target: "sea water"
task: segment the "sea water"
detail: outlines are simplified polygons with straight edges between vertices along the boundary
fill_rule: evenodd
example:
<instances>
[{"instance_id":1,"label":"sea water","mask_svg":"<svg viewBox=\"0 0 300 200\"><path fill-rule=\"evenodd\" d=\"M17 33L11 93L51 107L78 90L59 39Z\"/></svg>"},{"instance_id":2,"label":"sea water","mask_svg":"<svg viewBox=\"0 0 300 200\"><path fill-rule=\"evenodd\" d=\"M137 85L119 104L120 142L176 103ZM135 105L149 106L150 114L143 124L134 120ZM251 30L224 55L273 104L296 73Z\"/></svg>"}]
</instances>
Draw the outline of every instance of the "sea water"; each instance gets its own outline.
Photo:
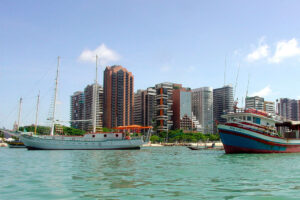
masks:
<instances>
[{"instance_id":1,"label":"sea water","mask_svg":"<svg viewBox=\"0 0 300 200\"><path fill-rule=\"evenodd\" d=\"M300 154L245 154L227 155L222 151L207 150L203 151L192 151L185 147L147 147L140 150L109 150L99 151L95 150L85 151L29 151L25 149L18 149L0 148L0 199L134 199L268 199L300 199Z\"/></svg>"}]
</instances>

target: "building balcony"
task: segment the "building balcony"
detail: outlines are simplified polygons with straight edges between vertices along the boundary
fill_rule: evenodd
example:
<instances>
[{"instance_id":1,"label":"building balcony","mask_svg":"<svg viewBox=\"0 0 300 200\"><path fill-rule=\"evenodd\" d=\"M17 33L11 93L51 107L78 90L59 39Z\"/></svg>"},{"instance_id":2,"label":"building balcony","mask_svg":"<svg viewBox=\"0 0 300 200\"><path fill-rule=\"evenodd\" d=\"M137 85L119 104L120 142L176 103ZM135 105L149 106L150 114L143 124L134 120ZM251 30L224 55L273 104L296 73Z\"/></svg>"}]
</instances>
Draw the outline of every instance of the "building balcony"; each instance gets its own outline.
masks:
<instances>
[{"instance_id":1,"label":"building balcony","mask_svg":"<svg viewBox=\"0 0 300 200\"><path fill-rule=\"evenodd\" d=\"M168 105L157 105L156 107L158 110L163 109L168 109Z\"/></svg>"},{"instance_id":2,"label":"building balcony","mask_svg":"<svg viewBox=\"0 0 300 200\"><path fill-rule=\"evenodd\" d=\"M161 116L156 116L156 120L167 120L168 117L165 115L159 115Z\"/></svg>"},{"instance_id":3,"label":"building balcony","mask_svg":"<svg viewBox=\"0 0 300 200\"><path fill-rule=\"evenodd\" d=\"M158 125L157 130L162 131L167 131L167 126L159 126Z\"/></svg>"},{"instance_id":4,"label":"building balcony","mask_svg":"<svg viewBox=\"0 0 300 200\"><path fill-rule=\"evenodd\" d=\"M173 110L167 110L168 115L169 114L173 114Z\"/></svg>"},{"instance_id":5,"label":"building balcony","mask_svg":"<svg viewBox=\"0 0 300 200\"><path fill-rule=\"evenodd\" d=\"M156 94L156 99L167 98L168 98L168 95L166 94L158 94L157 96Z\"/></svg>"},{"instance_id":6,"label":"building balcony","mask_svg":"<svg viewBox=\"0 0 300 200\"><path fill-rule=\"evenodd\" d=\"M169 120L168 123L169 125L173 125L173 121Z\"/></svg>"}]
</instances>

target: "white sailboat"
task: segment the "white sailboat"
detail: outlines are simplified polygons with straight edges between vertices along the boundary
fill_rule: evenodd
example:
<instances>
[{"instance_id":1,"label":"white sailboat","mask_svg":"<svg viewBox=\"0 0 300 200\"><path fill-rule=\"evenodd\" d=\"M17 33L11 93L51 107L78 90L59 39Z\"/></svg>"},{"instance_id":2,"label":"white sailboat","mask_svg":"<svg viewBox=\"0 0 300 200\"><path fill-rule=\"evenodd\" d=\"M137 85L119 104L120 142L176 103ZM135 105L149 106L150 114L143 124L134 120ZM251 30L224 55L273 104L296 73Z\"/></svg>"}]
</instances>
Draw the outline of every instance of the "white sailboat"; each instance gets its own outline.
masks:
<instances>
[{"instance_id":1,"label":"white sailboat","mask_svg":"<svg viewBox=\"0 0 300 200\"><path fill-rule=\"evenodd\" d=\"M144 127L136 125L117 127L116 132L102 133L96 133L96 109L97 75L97 62L98 58L96 55L96 71L95 88L93 92L94 99L93 108L93 133L88 133L82 136L75 136L55 135L54 132L55 121L56 103L58 82L59 68L59 56L58 59L57 70L55 84L54 104L52 116L51 121L51 131L50 135L37 135L31 132L22 132L20 138L21 140L29 150L92 150L127 149L140 149L141 146L149 142L152 127ZM137 137L130 137L130 131L139 131L142 129L146 129L148 130L146 135Z\"/></svg>"}]
</instances>

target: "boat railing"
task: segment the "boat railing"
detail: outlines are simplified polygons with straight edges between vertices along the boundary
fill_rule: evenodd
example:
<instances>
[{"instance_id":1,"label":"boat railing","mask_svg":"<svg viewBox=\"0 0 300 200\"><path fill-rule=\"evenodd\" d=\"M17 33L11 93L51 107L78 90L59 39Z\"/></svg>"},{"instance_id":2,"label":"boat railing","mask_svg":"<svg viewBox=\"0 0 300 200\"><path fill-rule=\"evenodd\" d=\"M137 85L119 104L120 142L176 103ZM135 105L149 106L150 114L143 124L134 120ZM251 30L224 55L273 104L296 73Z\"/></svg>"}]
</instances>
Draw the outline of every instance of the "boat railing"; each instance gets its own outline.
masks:
<instances>
[{"instance_id":1,"label":"boat railing","mask_svg":"<svg viewBox=\"0 0 300 200\"><path fill-rule=\"evenodd\" d=\"M269 118L274 118L275 120L279 120L282 118L274 114L266 112L262 110L259 110L251 108L236 108L233 110L225 110L223 111L223 115L233 114L240 113L250 113L263 116Z\"/></svg>"},{"instance_id":2,"label":"boat railing","mask_svg":"<svg viewBox=\"0 0 300 200\"><path fill-rule=\"evenodd\" d=\"M87 141L99 141L99 138L88 138L78 137L74 136L76 137L64 136L60 136L54 135L56 136L45 135L41 136L41 135L37 137L44 139L48 139L50 140L52 139L56 139L68 141L84 141L82 142ZM120 138L109 138L101 140L102 141L118 141L123 140ZM134 137L130 137L130 140L138 140L143 139L143 136L136 136Z\"/></svg>"},{"instance_id":3,"label":"boat railing","mask_svg":"<svg viewBox=\"0 0 300 200\"><path fill-rule=\"evenodd\" d=\"M276 131L277 130L272 127L270 126L260 126L262 127L255 126L255 128L252 128L254 127L252 126L256 124L246 124L240 122L245 122L249 123L249 121L237 118L236 118L232 120L232 122L236 122L237 123L241 126L246 127L250 129L256 131L254 130L259 130L266 134L271 135L278 135Z\"/></svg>"}]
</instances>

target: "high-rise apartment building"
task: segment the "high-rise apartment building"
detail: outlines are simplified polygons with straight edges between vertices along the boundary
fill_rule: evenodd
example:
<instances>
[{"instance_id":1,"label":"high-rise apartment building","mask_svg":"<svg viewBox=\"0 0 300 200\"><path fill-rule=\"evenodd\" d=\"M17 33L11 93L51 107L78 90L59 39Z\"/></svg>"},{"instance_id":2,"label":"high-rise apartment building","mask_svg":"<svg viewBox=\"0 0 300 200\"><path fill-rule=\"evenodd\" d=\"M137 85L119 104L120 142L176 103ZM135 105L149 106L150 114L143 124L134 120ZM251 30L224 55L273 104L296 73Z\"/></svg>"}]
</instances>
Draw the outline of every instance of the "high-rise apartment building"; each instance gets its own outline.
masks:
<instances>
[{"instance_id":1,"label":"high-rise apartment building","mask_svg":"<svg viewBox=\"0 0 300 200\"><path fill-rule=\"evenodd\" d=\"M100 132L103 126L103 90L102 86L98 85L99 86L95 87L95 84L89 85L88 85L84 90L84 120L90 120L85 122L84 123L84 130L89 131L93 131L93 125L94 107L95 102L96 104L96 130ZM97 95L97 98L94 98L94 93ZM97 87L97 92L94 92L95 90Z\"/></svg>"},{"instance_id":2,"label":"high-rise apartment building","mask_svg":"<svg viewBox=\"0 0 300 200\"><path fill-rule=\"evenodd\" d=\"M297 100L297 109L298 107L297 112L297 117L298 115L297 120L298 121L300 121L300 100Z\"/></svg>"},{"instance_id":3,"label":"high-rise apartment building","mask_svg":"<svg viewBox=\"0 0 300 200\"><path fill-rule=\"evenodd\" d=\"M226 119L222 118L221 115L222 115L226 112L232 112L233 110L234 101L233 98L233 87L230 85L226 85L225 87L219 88L213 90L213 118L215 123L214 130L215 134L217 131L216 122L220 122L222 123L226 122Z\"/></svg>"},{"instance_id":4,"label":"high-rise apartment building","mask_svg":"<svg viewBox=\"0 0 300 200\"><path fill-rule=\"evenodd\" d=\"M173 102L172 108L173 112L173 118L172 116L173 122L173 128L176 129L180 129L188 131L192 131L196 129L192 111L192 93L190 89L188 88L180 88L178 89L174 89L172 98Z\"/></svg>"},{"instance_id":5,"label":"high-rise apartment building","mask_svg":"<svg viewBox=\"0 0 300 200\"><path fill-rule=\"evenodd\" d=\"M264 101L264 111L271 114L275 114L275 102L268 101Z\"/></svg>"},{"instance_id":6,"label":"high-rise apartment building","mask_svg":"<svg viewBox=\"0 0 300 200\"><path fill-rule=\"evenodd\" d=\"M253 96L255 97L246 97L245 102L246 102L245 109L250 108L258 110L264 111L271 114L275 114L275 103L270 101L265 101L264 98L257 96Z\"/></svg>"},{"instance_id":7,"label":"high-rise apartment building","mask_svg":"<svg viewBox=\"0 0 300 200\"><path fill-rule=\"evenodd\" d=\"M204 87L200 88L194 89L192 91L192 109L193 113L196 117L196 118L200 123L201 127L201 131L206 134L207 133L213 133L213 106L213 89L210 87Z\"/></svg>"},{"instance_id":8,"label":"high-rise apartment building","mask_svg":"<svg viewBox=\"0 0 300 200\"><path fill-rule=\"evenodd\" d=\"M263 111L264 109L264 98L257 96L253 96L255 97L246 97L245 102L245 107L246 109L250 108Z\"/></svg>"},{"instance_id":9,"label":"high-rise apartment building","mask_svg":"<svg viewBox=\"0 0 300 200\"><path fill-rule=\"evenodd\" d=\"M74 128L83 130L84 128L84 123L79 121L72 121L73 120L83 120L84 118L84 93L81 91L76 91L71 97L71 103L70 101L71 109L70 117L71 119L71 127Z\"/></svg>"},{"instance_id":10,"label":"high-rise apartment building","mask_svg":"<svg viewBox=\"0 0 300 200\"><path fill-rule=\"evenodd\" d=\"M155 115L156 93L155 89L150 87L146 90L138 90L136 94L135 92L134 99L134 124L135 124L143 126L152 126L154 125Z\"/></svg>"},{"instance_id":11,"label":"high-rise apartment building","mask_svg":"<svg viewBox=\"0 0 300 200\"><path fill-rule=\"evenodd\" d=\"M110 67L106 67L104 74L104 126L108 128L133 124L134 95L134 77L131 72L128 72L126 68L118 65L115 65Z\"/></svg>"},{"instance_id":12,"label":"high-rise apartment building","mask_svg":"<svg viewBox=\"0 0 300 200\"><path fill-rule=\"evenodd\" d=\"M172 107L173 101L172 99L173 89L174 84L172 83L165 82L165 83L156 84L155 88L156 92L156 109L155 117L157 129L158 132L165 131L172 129L173 123L172 119L173 113ZM174 86L179 88L182 86L178 85Z\"/></svg>"},{"instance_id":13,"label":"high-rise apartment building","mask_svg":"<svg viewBox=\"0 0 300 200\"><path fill-rule=\"evenodd\" d=\"M138 125L142 125L143 117L142 118L144 106L143 97L143 90L138 90L134 95L134 115L133 113L134 124Z\"/></svg>"},{"instance_id":14,"label":"high-rise apartment building","mask_svg":"<svg viewBox=\"0 0 300 200\"><path fill-rule=\"evenodd\" d=\"M296 121L299 120L298 110L299 106L299 101L294 99L285 98L281 98L279 103L278 106L278 111L280 116L285 120L292 120Z\"/></svg>"}]
</instances>

